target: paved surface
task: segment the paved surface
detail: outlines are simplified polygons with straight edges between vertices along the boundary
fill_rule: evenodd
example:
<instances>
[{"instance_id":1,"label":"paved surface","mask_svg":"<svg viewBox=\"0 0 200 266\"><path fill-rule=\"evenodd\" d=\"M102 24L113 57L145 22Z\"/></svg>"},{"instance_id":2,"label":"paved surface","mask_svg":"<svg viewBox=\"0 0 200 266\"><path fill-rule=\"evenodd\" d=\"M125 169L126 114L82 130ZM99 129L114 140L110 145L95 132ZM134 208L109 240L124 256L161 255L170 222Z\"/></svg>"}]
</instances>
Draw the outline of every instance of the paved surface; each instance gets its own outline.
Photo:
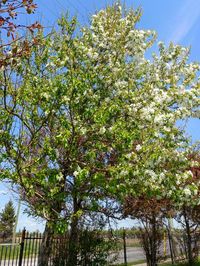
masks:
<instances>
[{"instance_id":1,"label":"paved surface","mask_svg":"<svg viewBox=\"0 0 200 266\"><path fill-rule=\"evenodd\" d=\"M147 266L147 264L145 263L141 263L143 264L138 264L136 265L138 266ZM165 262L171 262L171 260L169 259L167 260L163 261ZM135 265L133 265L133 266L137 266Z\"/></svg>"},{"instance_id":2,"label":"paved surface","mask_svg":"<svg viewBox=\"0 0 200 266\"><path fill-rule=\"evenodd\" d=\"M134 247L128 247L127 250L127 262L132 262L134 261L141 260L145 259L145 256L143 251L142 248ZM119 259L115 262L118 263L123 263L124 261L124 254L122 249L119 253L118 258Z\"/></svg>"}]
</instances>

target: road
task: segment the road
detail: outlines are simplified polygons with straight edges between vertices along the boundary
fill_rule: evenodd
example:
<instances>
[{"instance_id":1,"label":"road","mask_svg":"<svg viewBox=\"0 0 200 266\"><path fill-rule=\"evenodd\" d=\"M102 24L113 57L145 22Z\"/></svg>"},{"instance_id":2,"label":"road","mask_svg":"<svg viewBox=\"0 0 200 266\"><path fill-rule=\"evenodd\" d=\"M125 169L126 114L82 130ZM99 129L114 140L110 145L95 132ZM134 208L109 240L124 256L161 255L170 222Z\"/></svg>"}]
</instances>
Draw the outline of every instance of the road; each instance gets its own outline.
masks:
<instances>
[{"instance_id":1,"label":"road","mask_svg":"<svg viewBox=\"0 0 200 266\"><path fill-rule=\"evenodd\" d=\"M141 260L145 259L145 256L143 251L142 248L136 247L127 247L127 262L131 262L139 260ZM119 253L118 260L117 258L116 264L119 263L123 263L124 261L124 253L122 249Z\"/></svg>"}]
</instances>

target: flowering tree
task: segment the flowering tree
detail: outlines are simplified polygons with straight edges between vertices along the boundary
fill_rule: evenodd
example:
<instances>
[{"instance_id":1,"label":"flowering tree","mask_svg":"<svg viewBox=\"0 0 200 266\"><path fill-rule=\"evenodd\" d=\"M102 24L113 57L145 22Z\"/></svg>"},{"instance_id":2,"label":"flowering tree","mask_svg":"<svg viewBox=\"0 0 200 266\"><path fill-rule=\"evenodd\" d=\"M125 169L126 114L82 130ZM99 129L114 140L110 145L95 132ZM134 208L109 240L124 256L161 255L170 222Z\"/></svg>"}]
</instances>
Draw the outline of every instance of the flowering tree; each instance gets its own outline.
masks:
<instances>
[{"instance_id":1,"label":"flowering tree","mask_svg":"<svg viewBox=\"0 0 200 266\"><path fill-rule=\"evenodd\" d=\"M2 178L9 178L20 187L26 198L34 207L35 213L59 224L63 221L71 222L71 245L76 242L78 221L85 211L106 211L105 198L114 198L121 199L128 194L133 196L142 194L183 199L188 190L193 193L196 187L188 183L184 190L177 190L175 184L191 177L191 171L187 170L190 162L186 158L187 151L182 152L188 144L182 132L176 125L177 120L199 115L199 84L198 77L199 65L195 63L188 63L189 50L171 43L167 48L163 43L159 43L159 53L153 55L151 61L145 58L146 51L154 43L156 35L154 31L142 30L135 27L141 15L140 10L123 12L120 5L115 5L94 15L89 26L78 31L75 19L69 22L64 16L60 21L60 31L45 39L40 32L37 37L42 45L32 48L30 53L15 63L11 69L5 68L1 77L1 103L0 107L1 171ZM76 251L69 259L69 265L76 265Z\"/></svg>"},{"instance_id":2,"label":"flowering tree","mask_svg":"<svg viewBox=\"0 0 200 266\"><path fill-rule=\"evenodd\" d=\"M199 189L195 189L193 193L188 189L184 188L188 182L192 185L199 186L200 170L199 163L200 161L199 150L194 150L187 158L193 161L193 165L190 169L193 175L192 179L186 181L179 185L185 190L186 194L185 198L177 208L175 218L180 225L182 226L184 234L183 235L183 241L185 245L185 256L188 260L189 264L193 265L196 259L197 261L199 249L198 247L199 229L199 208L200 210L199 197L200 193Z\"/></svg>"}]
</instances>

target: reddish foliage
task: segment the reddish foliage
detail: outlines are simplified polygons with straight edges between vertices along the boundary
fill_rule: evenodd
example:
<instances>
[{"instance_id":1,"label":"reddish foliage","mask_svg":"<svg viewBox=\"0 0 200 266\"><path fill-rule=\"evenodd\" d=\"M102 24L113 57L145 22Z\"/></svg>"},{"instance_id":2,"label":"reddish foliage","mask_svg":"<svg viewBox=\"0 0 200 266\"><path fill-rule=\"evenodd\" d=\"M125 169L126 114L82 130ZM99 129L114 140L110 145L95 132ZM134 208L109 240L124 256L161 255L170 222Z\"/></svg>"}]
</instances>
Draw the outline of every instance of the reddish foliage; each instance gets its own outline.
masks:
<instances>
[{"instance_id":1,"label":"reddish foliage","mask_svg":"<svg viewBox=\"0 0 200 266\"><path fill-rule=\"evenodd\" d=\"M189 159L194 161L198 163L199 164L198 166L194 166L189 169L192 171L193 175L193 180L197 180L196 181L200 179L200 155L195 153L193 155L192 153L189 157Z\"/></svg>"},{"instance_id":2,"label":"reddish foliage","mask_svg":"<svg viewBox=\"0 0 200 266\"><path fill-rule=\"evenodd\" d=\"M169 199L161 199L159 200L154 197L148 198L145 194L144 196L136 197L138 198L130 196L125 199L125 202L123 207L124 211L124 215L127 216L129 215L139 219L147 218L151 219L152 216L160 217L162 216L163 217L168 214L169 215L171 211L171 203Z\"/></svg>"},{"instance_id":3,"label":"reddish foliage","mask_svg":"<svg viewBox=\"0 0 200 266\"><path fill-rule=\"evenodd\" d=\"M28 1L20 0L22 1L16 0L3 0L0 4L0 26L1 30L3 30L7 31L7 36L10 36L12 31L12 33L16 31L17 28L25 27L29 29L41 27L42 26L38 23L35 23L29 26L20 25L16 23L15 19L17 18L20 9L25 9L26 13L30 14L34 12L37 7L37 5L33 3L33 0L26 0Z\"/></svg>"},{"instance_id":4,"label":"reddish foliage","mask_svg":"<svg viewBox=\"0 0 200 266\"><path fill-rule=\"evenodd\" d=\"M34 23L30 25L26 25L18 24L16 18L17 20L18 15L22 13L23 9L28 14L32 14L38 6L31 0L2 0L0 3L0 28L1 32L6 32L3 35L4 42L0 46L0 48L4 48L1 57L0 63L0 67L9 65L11 63L10 59L14 59L21 56L25 54L29 54L30 46L36 43L35 38L31 44L26 41L21 41L15 46L14 51L12 45L20 39L18 35L20 29L24 28L28 29L32 34L35 29L41 29L42 27L38 22L34 22ZM13 64L15 60L12 60ZM7 40L6 38L7 35Z\"/></svg>"}]
</instances>

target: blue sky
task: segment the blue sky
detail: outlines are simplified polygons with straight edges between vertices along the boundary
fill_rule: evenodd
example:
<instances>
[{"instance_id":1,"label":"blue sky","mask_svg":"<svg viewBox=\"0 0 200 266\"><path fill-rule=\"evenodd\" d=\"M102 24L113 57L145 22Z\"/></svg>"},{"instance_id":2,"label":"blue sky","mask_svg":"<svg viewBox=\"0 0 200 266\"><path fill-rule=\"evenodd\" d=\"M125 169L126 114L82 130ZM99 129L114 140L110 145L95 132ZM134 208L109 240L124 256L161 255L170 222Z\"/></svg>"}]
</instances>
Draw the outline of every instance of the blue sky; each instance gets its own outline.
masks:
<instances>
[{"instance_id":1,"label":"blue sky","mask_svg":"<svg viewBox=\"0 0 200 266\"><path fill-rule=\"evenodd\" d=\"M169 0L165 1L157 0L123 0L122 3L125 3L129 7L142 7L143 13L139 28L150 29L156 30L158 34L158 39L167 43L171 41L186 46L191 46L191 60L196 61L200 61L199 42L200 44L200 0ZM103 8L107 5L113 3L113 1L105 0L37 0L38 8L34 16L26 16L25 22L29 23L37 18L44 26L52 28L55 24L55 21L59 18L60 14L68 11L72 15L77 15L80 23L84 24L88 23L90 15ZM23 207L22 205L18 228L23 228L24 226L29 230L43 229L43 224L39 221L30 218L23 214ZM7 184L0 184L0 211L9 199L13 199L17 207L17 196L10 192L9 185ZM187 130L188 134L192 136L193 141L200 140L200 120L191 120L188 124L188 128ZM133 222L129 220L120 222L119 226L132 226Z\"/></svg>"}]
</instances>

